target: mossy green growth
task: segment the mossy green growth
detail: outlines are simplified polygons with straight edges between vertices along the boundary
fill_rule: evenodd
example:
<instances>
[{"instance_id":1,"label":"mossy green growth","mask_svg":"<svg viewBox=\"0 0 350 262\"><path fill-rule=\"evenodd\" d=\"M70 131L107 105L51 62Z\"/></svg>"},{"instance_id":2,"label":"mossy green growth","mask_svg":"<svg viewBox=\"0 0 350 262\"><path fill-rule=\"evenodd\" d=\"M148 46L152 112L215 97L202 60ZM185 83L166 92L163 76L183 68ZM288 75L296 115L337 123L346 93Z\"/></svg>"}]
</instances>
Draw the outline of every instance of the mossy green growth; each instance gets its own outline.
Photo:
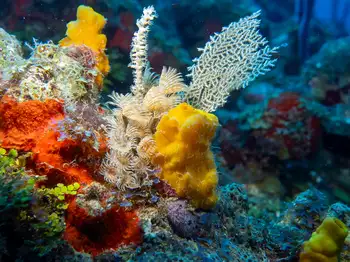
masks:
<instances>
[{"instance_id":1,"label":"mossy green growth","mask_svg":"<svg viewBox=\"0 0 350 262\"><path fill-rule=\"evenodd\" d=\"M80 187L80 183L74 183L70 185L65 185L59 182L54 188L50 188L42 187L36 190L37 201L33 208L40 210L39 218L37 214L35 218L26 214L22 214L22 218L26 219L28 223L32 223L33 228L45 239L46 243L44 244L35 244L35 250L41 255L45 255L53 248L57 245L58 241L65 229L65 224L64 217L65 211L68 207L69 204L66 201L66 195L76 195L77 191Z\"/></svg>"},{"instance_id":2,"label":"mossy green growth","mask_svg":"<svg viewBox=\"0 0 350 262\"><path fill-rule=\"evenodd\" d=\"M18 167L16 165L17 159L15 158L19 155L18 154L16 150L10 150L8 153L5 149L1 148L0 151L0 156L1 154L0 161L0 175L9 174L13 174L13 172L8 172L11 168L12 170L11 171L17 171ZM16 175L17 172L15 172Z\"/></svg>"},{"instance_id":3,"label":"mossy green growth","mask_svg":"<svg viewBox=\"0 0 350 262\"><path fill-rule=\"evenodd\" d=\"M35 183L43 178L42 177L29 175L26 172L25 167L25 160L28 155L19 155L16 150L6 150L0 147L0 231L5 242L3 243L0 252L0 258L4 249L7 252L12 249L17 251L22 248L28 250L34 247L27 244L34 239L36 239L34 228L32 223L27 223L28 219L24 221L24 218L33 217L33 222L40 223L40 221L36 220L33 215L32 204L36 199L36 194ZM47 241L44 239L45 245L47 250ZM16 256L12 252L10 255Z\"/></svg>"},{"instance_id":4,"label":"mossy green growth","mask_svg":"<svg viewBox=\"0 0 350 262\"><path fill-rule=\"evenodd\" d=\"M48 253L60 243L61 236L65 229L64 213L68 206L66 199L66 195L76 195L80 186L77 182L67 186L58 183L55 188L36 188L35 183L45 178L38 176L29 176L25 171L26 159L30 154L19 154L15 149L7 150L0 147L0 232L7 232L9 228L14 228L13 230L18 236L22 236L21 242L25 241L25 249L32 250L40 257ZM16 232L18 225L20 225L20 231Z\"/></svg>"},{"instance_id":5,"label":"mossy green growth","mask_svg":"<svg viewBox=\"0 0 350 262\"><path fill-rule=\"evenodd\" d=\"M25 156L19 156L17 151L13 149L7 151L1 147L0 149L0 212L10 209L17 208L23 208L28 206L31 199L33 195L35 183L40 179L39 177L29 176L25 173L24 164Z\"/></svg>"},{"instance_id":6,"label":"mossy green growth","mask_svg":"<svg viewBox=\"0 0 350 262\"><path fill-rule=\"evenodd\" d=\"M67 186L63 185L65 184L59 183L55 186L57 187L51 188L47 188L43 187L38 190L38 191L48 197L54 197L58 199L56 200L63 201L65 200L65 195L75 195L77 194L77 190L80 188L80 184L76 182L72 184Z\"/></svg>"},{"instance_id":7,"label":"mossy green growth","mask_svg":"<svg viewBox=\"0 0 350 262\"><path fill-rule=\"evenodd\" d=\"M26 158L28 158L29 157L31 153L28 153L24 155L19 155L16 149L10 149L9 151L5 151L7 150L3 148L0 148L0 175L17 175L17 174L21 175L25 174L24 169L26 162Z\"/></svg>"},{"instance_id":8,"label":"mossy green growth","mask_svg":"<svg viewBox=\"0 0 350 262\"><path fill-rule=\"evenodd\" d=\"M65 225L62 214L58 212L54 212L47 216L46 220L44 222L36 224L35 227L37 230L41 230L42 231L44 236L46 237L53 238L61 235L62 233L65 229Z\"/></svg>"}]
</instances>

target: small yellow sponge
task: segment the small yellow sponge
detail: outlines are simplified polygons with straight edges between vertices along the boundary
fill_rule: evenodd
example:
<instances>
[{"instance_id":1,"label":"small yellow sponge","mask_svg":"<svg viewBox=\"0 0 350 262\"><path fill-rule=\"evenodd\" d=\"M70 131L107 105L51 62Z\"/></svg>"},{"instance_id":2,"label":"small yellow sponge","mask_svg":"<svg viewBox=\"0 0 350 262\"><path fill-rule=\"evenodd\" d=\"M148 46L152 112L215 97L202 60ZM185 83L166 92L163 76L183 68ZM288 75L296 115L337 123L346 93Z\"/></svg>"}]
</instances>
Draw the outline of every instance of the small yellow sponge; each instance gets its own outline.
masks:
<instances>
[{"instance_id":1,"label":"small yellow sponge","mask_svg":"<svg viewBox=\"0 0 350 262\"><path fill-rule=\"evenodd\" d=\"M348 234L348 230L345 224L338 219L331 217L327 217L322 223L316 230L312 235L309 241L304 242L303 249L300 255L300 262L337 262L345 240Z\"/></svg>"},{"instance_id":2,"label":"small yellow sponge","mask_svg":"<svg viewBox=\"0 0 350 262\"><path fill-rule=\"evenodd\" d=\"M194 108L184 102L168 112L168 114L162 117L157 127L155 138L158 155L153 162L161 167L162 171L160 177L169 183L175 190L180 197L185 197L190 199L192 204L197 208L210 209L216 204L217 200L216 188L218 180L213 154L210 150L211 141L215 134L216 129L218 125L218 120L216 116Z\"/></svg>"},{"instance_id":3,"label":"small yellow sponge","mask_svg":"<svg viewBox=\"0 0 350 262\"><path fill-rule=\"evenodd\" d=\"M71 22L67 24L67 29L66 33L67 37L61 40L60 43L61 46L79 45L85 45L96 53L97 67L102 74L105 75L109 72L110 68L108 59L104 52L106 47L107 39L106 35L100 33L105 25L107 21L102 15L96 12L90 7L82 5L77 8L77 20ZM101 81L103 80L99 79Z\"/></svg>"}]
</instances>

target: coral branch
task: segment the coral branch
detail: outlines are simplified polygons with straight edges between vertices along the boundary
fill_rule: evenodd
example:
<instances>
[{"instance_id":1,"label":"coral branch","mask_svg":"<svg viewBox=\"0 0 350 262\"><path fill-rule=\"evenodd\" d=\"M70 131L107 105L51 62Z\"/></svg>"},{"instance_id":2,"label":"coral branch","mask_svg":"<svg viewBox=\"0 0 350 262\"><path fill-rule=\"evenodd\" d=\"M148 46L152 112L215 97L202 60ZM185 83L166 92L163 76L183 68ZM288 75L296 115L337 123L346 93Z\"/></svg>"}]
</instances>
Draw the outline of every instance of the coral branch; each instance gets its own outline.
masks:
<instances>
[{"instance_id":1,"label":"coral branch","mask_svg":"<svg viewBox=\"0 0 350 262\"><path fill-rule=\"evenodd\" d=\"M137 20L137 25L139 29L134 35L132 42L132 48L130 56L131 60L129 67L134 69L134 86L130 89L134 95L140 94L144 95L143 80L143 74L147 64L147 53L148 49L147 38L149 30L150 25L152 24L152 20L156 18L157 15L153 6L149 6L143 10L143 14L141 19Z\"/></svg>"}]
</instances>

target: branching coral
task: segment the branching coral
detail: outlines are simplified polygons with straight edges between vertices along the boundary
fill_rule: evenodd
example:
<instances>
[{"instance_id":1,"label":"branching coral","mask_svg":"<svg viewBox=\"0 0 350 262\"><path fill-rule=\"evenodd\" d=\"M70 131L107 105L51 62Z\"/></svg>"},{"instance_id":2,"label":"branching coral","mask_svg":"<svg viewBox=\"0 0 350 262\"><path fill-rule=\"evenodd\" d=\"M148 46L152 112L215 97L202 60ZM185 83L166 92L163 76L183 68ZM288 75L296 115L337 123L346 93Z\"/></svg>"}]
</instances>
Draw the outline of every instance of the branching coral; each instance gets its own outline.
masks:
<instances>
[{"instance_id":1,"label":"branching coral","mask_svg":"<svg viewBox=\"0 0 350 262\"><path fill-rule=\"evenodd\" d=\"M132 42L132 48L130 56L131 58L131 63L129 66L134 69L134 85L131 89L134 95L141 94L139 95L144 95L147 90L144 90L143 81L143 76L147 63L148 50L147 39L149 28L153 21L157 16L157 15L152 5L149 7L144 9L141 19L137 21L137 25L139 29L134 35Z\"/></svg>"}]
</instances>

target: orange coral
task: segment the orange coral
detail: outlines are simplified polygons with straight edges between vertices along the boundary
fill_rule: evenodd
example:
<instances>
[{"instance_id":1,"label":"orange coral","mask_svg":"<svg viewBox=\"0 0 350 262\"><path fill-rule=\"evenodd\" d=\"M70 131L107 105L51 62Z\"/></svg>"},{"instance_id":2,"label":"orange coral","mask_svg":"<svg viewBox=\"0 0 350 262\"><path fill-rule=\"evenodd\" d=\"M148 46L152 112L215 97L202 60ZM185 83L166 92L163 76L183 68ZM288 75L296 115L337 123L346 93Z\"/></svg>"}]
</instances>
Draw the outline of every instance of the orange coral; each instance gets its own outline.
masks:
<instances>
[{"instance_id":1,"label":"orange coral","mask_svg":"<svg viewBox=\"0 0 350 262\"><path fill-rule=\"evenodd\" d=\"M89 215L84 209L79 207L74 200L70 205L67 211L66 222L67 225L64 237L77 251L85 252L95 256L105 251L116 249L122 245L127 245L133 243L139 243L141 240L141 229L139 226L139 219L134 211L127 211L123 208L115 207L106 211L100 216L95 217Z\"/></svg>"},{"instance_id":2,"label":"orange coral","mask_svg":"<svg viewBox=\"0 0 350 262\"><path fill-rule=\"evenodd\" d=\"M82 185L90 184L93 180L92 174L98 169L99 161L97 161L103 157L104 150L96 152L79 141L75 141L67 139L63 141L58 141L59 133L52 129L47 131L37 144L33 149L33 162L36 172L41 175L45 175L48 179L44 181L45 185L50 187L56 185L57 183L70 184L74 182L77 182ZM94 158L94 162L89 166L87 164L89 158Z\"/></svg>"},{"instance_id":3,"label":"orange coral","mask_svg":"<svg viewBox=\"0 0 350 262\"><path fill-rule=\"evenodd\" d=\"M101 34L101 32L104 27L106 23L106 19L100 14L96 12L90 7L84 6L82 5L78 7L77 14L77 20L71 22L67 24L66 38L63 39L58 43L62 46L81 45L85 45L87 46L96 53L97 69L103 74L97 76L96 81L98 84L102 84L103 76L101 75L105 75L110 71L110 67L108 58L104 52L105 48L106 48L107 38L104 34Z\"/></svg>"},{"instance_id":4,"label":"orange coral","mask_svg":"<svg viewBox=\"0 0 350 262\"><path fill-rule=\"evenodd\" d=\"M52 121L63 119L63 107L61 103L55 100L47 100L43 102L35 100L22 102L18 102L4 95L0 102L0 120L1 118L0 134L1 146L5 148L14 148L18 150L29 151L33 148L43 135L43 132Z\"/></svg>"},{"instance_id":5,"label":"orange coral","mask_svg":"<svg viewBox=\"0 0 350 262\"><path fill-rule=\"evenodd\" d=\"M99 161L106 150L105 144L102 140L99 152L92 149L90 145L86 145L80 141L65 140L60 142L58 140L59 134L56 130L56 122L63 119L64 115L62 103L55 100L47 100L44 102L34 100L22 102L18 102L5 95L0 102L0 120L1 118L0 132L1 146L4 148L13 148L23 151L33 151L33 158L30 163L40 175L45 175L49 178L45 183L52 186L60 182L67 184L74 182L85 184L92 182L91 174L98 169ZM81 162L72 164L77 158L81 159ZM88 160L94 159L89 166L84 163L90 162Z\"/></svg>"},{"instance_id":6,"label":"orange coral","mask_svg":"<svg viewBox=\"0 0 350 262\"><path fill-rule=\"evenodd\" d=\"M62 103L55 100L47 100L44 102L34 100L22 102L18 102L9 97L5 96L0 100L0 120L1 118L0 132L1 146L4 148L13 148L23 151L33 151L33 159L29 164L41 175L45 175L49 179L44 183L48 186L53 186L59 183L69 184L77 182L83 185L93 181L91 175L97 170L106 148L104 141L100 141L101 146L98 152L93 149L91 145L86 144L81 141L75 141L67 139L63 141L58 141L59 133L56 129L56 122L63 119L64 115Z\"/></svg>"}]
</instances>

